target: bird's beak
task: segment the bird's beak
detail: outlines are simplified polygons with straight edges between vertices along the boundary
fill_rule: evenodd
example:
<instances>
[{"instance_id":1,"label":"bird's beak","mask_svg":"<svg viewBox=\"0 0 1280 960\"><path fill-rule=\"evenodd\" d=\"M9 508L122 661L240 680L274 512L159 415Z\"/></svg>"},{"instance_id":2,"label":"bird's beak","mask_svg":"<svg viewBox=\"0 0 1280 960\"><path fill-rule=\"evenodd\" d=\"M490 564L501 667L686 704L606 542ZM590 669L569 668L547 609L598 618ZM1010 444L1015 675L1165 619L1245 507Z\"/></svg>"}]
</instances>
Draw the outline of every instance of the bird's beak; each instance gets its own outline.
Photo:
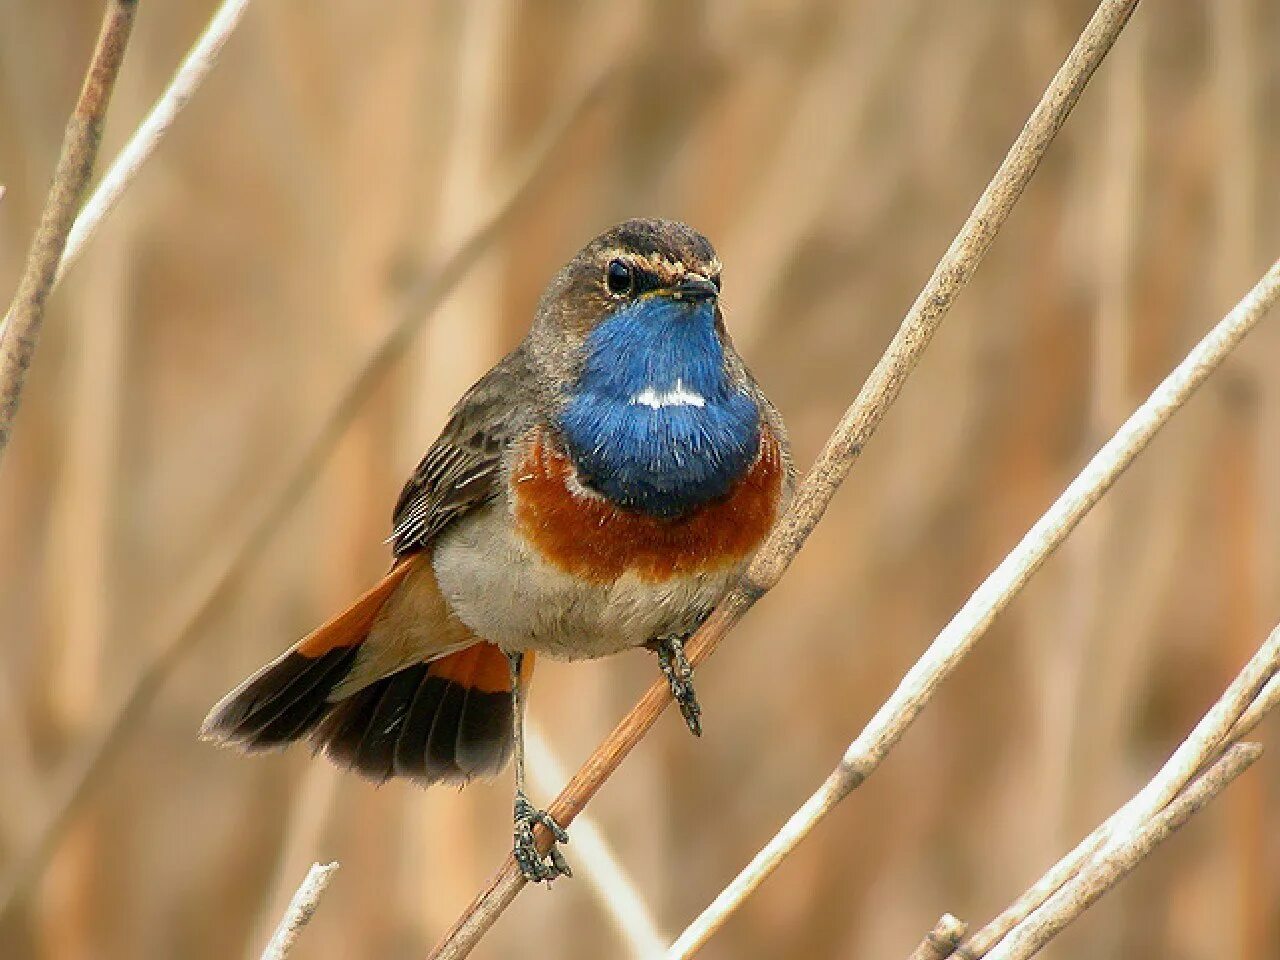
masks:
<instances>
[{"instance_id":1,"label":"bird's beak","mask_svg":"<svg viewBox=\"0 0 1280 960\"><path fill-rule=\"evenodd\" d=\"M714 300L718 297L719 292L715 285L708 279L698 274L687 274L682 281L671 290L670 294L673 299L684 302L697 303L710 300Z\"/></svg>"}]
</instances>

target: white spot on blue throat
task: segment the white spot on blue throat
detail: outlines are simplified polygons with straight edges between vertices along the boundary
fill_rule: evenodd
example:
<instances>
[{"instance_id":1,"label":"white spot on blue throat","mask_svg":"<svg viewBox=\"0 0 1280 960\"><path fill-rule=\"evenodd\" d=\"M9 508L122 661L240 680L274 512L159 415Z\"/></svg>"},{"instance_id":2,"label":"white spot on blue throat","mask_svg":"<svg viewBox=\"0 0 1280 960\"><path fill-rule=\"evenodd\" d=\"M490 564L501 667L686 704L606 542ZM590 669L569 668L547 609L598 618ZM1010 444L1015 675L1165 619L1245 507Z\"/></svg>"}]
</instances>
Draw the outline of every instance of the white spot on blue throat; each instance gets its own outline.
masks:
<instances>
[{"instance_id":1,"label":"white spot on blue throat","mask_svg":"<svg viewBox=\"0 0 1280 960\"><path fill-rule=\"evenodd\" d=\"M714 307L709 303L678 302L660 295L637 300L600 323L587 339L585 364L577 381L569 386L567 405L559 420L568 451L585 485L621 506L658 516L677 516L726 493L755 460L759 441L759 412L751 396L727 375L723 347L716 333Z\"/></svg>"},{"instance_id":2,"label":"white spot on blue throat","mask_svg":"<svg viewBox=\"0 0 1280 960\"><path fill-rule=\"evenodd\" d=\"M650 385L633 396L630 401L634 405L640 405L655 409L684 406L705 407L707 401L702 395L687 388L681 379L677 378L674 385L670 389L659 390Z\"/></svg>"}]
</instances>

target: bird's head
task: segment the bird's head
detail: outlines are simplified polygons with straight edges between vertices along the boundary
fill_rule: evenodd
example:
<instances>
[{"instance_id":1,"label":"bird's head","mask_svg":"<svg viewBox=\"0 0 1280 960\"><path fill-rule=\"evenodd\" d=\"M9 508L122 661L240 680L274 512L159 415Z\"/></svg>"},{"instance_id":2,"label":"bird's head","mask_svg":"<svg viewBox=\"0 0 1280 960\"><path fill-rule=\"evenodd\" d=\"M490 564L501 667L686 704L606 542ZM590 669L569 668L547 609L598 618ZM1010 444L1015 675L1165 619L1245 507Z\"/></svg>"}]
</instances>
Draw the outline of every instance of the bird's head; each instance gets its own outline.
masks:
<instances>
[{"instance_id":1,"label":"bird's head","mask_svg":"<svg viewBox=\"0 0 1280 960\"><path fill-rule=\"evenodd\" d=\"M589 242L557 275L542 298L529 345L554 391L555 418L577 467L587 483L620 504L653 513L677 514L724 493L756 455L759 412L743 367L729 345L719 306L721 265L708 240L682 223L662 220L628 220Z\"/></svg>"},{"instance_id":2,"label":"bird's head","mask_svg":"<svg viewBox=\"0 0 1280 960\"><path fill-rule=\"evenodd\" d=\"M709 241L694 229L673 220L635 219L622 222L593 239L566 264L548 286L540 302L534 329L536 345L563 380L574 380L594 348L606 346L605 341L625 340L633 351L645 352L646 343L659 349L674 331L678 340L703 339L692 336L697 332L720 339L724 336L719 304L721 264Z\"/></svg>"}]
</instances>

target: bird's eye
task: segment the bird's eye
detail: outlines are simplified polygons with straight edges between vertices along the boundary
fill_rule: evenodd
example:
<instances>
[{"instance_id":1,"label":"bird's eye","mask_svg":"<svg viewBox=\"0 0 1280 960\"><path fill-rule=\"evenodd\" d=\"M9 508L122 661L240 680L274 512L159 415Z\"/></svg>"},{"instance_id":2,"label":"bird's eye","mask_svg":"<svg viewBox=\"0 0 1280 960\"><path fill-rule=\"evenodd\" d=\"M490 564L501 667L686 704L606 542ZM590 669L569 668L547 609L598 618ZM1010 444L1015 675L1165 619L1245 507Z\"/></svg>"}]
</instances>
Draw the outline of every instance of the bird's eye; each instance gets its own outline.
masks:
<instances>
[{"instance_id":1,"label":"bird's eye","mask_svg":"<svg viewBox=\"0 0 1280 960\"><path fill-rule=\"evenodd\" d=\"M614 259L609 264L606 271L606 282L609 292L616 296L623 296L630 293L634 287L634 276L632 268L622 260Z\"/></svg>"},{"instance_id":2,"label":"bird's eye","mask_svg":"<svg viewBox=\"0 0 1280 960\"><path fill-rule=\"evenodd\" d=\"M710 278L710 281L717 291L721 291L721 285L722 283L721 276L718 272L716 275Z\"/></svg>"}]
</instances>

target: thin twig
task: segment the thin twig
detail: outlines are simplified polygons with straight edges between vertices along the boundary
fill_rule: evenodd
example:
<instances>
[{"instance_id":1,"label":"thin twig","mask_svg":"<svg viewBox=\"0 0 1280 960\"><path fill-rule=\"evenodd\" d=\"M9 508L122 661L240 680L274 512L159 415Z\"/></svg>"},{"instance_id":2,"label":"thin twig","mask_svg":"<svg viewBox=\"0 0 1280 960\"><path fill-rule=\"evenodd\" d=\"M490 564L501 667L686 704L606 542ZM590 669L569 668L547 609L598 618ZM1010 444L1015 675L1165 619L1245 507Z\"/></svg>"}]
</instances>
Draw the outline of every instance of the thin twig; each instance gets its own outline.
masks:
<instances>
[{"instance_id":1,"label":"thin twig","mask_svg":"<svg viewBox=\"0 0 1280 960\"><path fill-rule=\"evenodd\" d=\"M184 108L211 71L227 41L247 10L250 0L225 0L210 21L147 116L119 153L76 217L68 235L53 282L55 288L78 258L102 222L111 212ZM0 323L0 332L4 331L9 319L8 315Z\"/></svg>"},{"instance_id":2,"label":"thin twig","mask_svg":"<svg viewBox=\"0 0 1280 960\"><path fill-rule=\"evenodd\" d=\"M1000 613L1155 435L1280 297L1280 260L1183 360L1105 444L1011 552L966 601L847 750L838 767L751 862L681 936L668 953L669 958L692 956L829 811L871 774ZM1260 679L1238 708L1242 712L1271 673L1258 666Z\"/></svg>"},{"instance_id":3,"label":"thin twig","mask_svg":"<svg viewBox=\"0 0 1280 960\"><path fill-rule=\"evenodd\" d=\"M1246 735L1277 702L1272 682L1280 669L1280 627L1275 629L1213 707L1201 720L1148 785L1062 859L1007 910L963 944L962 955L973 958L989 956L994 960L1007 960L1006 951L1034 936L1042 910L1048 916L1058 913L1078 879L1136 835L1150 819L1164 809L1195 775L1213 764L1233 741Z\"/></svg>"},{"instance_id":4,"label":"thin twig","mask_svg":"<svg viewBox=\"0 0 1280 960\"><path fill-rule=\"evenodd\" d=\"M1031 956L1125 876L1161 842L1175 831L1262 755L1262 747L1256 743L1234 744L1202 774L1186 787L1161 811L1149 820L1104 858L1099 858L1090 870L1076 874L1064 890L1070 890L1060 909L1036 915L1038 920L1044 920L1046 936L1032 947L1029 941L1007 956L1023 958ZM978 960L994 958L978 943L985 930L949 951L939 953L936 960ZM1041 886L1048 879L1047 875L1020 898L1018 903L1036 899ZM1108 820L1091 834L1082 847L1107 829ZM917 960L916 953L909 960Z\"/></svg>"},{"instance_id":5,"label":"thin twig","mask_svg":"<svg viewBox=\"0 0 1280 960\"><path fill-rule=\"evenodd\" d=\"M262 960L285 960L304 928L314 916L322 896L339 866L336 861L323 865L317 863L313 864L291 900L285 914L262 955Z\"/></svg>"},{"instance_id":6,"label":"thin twig","mask_svg":"<svg viewBox=\"0 0 1280 960\"><path fill-rule=\"evenodd\" d=\"M7 447L27 374L37 348L47 300L55 282L58 267L74 219L88 185L99 148L106 112L132 29L138 0L110 0L81 91L65 130L61 150L41 219L33 238L24 270L8 313L9 319L0 333L0 459Z\"/></svg>"},{"instance_id":7,"label":"thin twig","mask_svg":"<svg viewBox=\"0 0 1280 960\"><path fill-rule=\"evenodd\" d=\"M944 914L930 932L911 954L908 960L945 960L953 954L967 932L967 924L950 914Z\"/></svg>"},{"instance_id":8,"label":"thin twig","mask_svg":"<svg viewBox=\"0 0 1280 960\"><path fill-rule=\"evenodd\" d=\"M590 890L607 912L627 946L630 955L638 960L653 960L664 955L667 938L661 935L651 912L634 881L621 864L601 830L591 818L585 815L576 822L573 844L574 859L585 868L581 871ZM539 794L550 794L565 782L567 775L536 723L528 719L524 728L530 773Z\"/></svg>"},{"instance_id":9,"label":"thin twig","mask_svg":"<svg viewBox=\"0 0 1280 960\"><path fill-rule=\"evenodd\" d=\"M225 0L210 20L150 112L117 156L76 219L68 237L66 247L59 264L55 282L60 281L79 256L103 220L108 216L140 171L213 68L222 50L241 20L251 0Z\"/></svg>"},{"instance_id":10,"label":"thin twig","mask_svg":"<svg viewBox=\"0 0 1280 960\"><path fill-rule=\"evenodd\" d=\"M753 604L781 578L900 391L958 295L967 284L1092 75L1122 29L1138 0L1104 0L1046 91L996 173L918 297L886 351L805 478L792 505L753 560L741 583L721 602L686 648L694 665L706 659ZM666 683L655 683L581 768L549 810L558 823L569 824L656 721L671 699ZM430 955L433 960L455 960L466 956L526 883L510 856ZM539 843L548 844L550 836L539 828Z\"/></svg>"},{"instance_id":11,"label":"thin twig","mask_svg":"<svg viewBox=\"0 0 1280 960\"><path fill-rule=\"evenodd\" d=\"M1048 871L1012 905L984 927L966 940L963 946L966 956L982 957L1081 870L1083 864L1100 850L1107 839L1120 834L1118 818L1127 811L1130 825L1160 809L1160 801L1182 788L1190 777L1220 753L1224 744L1235 742L1248 735L1271 709L1280 703L1280 678L1274 675L1280 662L1280 631L1279 627L1253 658L1242 673L1210 712L1202 720L1144 791L1095 830ZM1259 680L1266 682L1258 689Z\"/></svg>"},{"instance_id":12,"label":"thin twig","mask_svg":"<svg viewBox=\"0 0 1280 960\"><path fill-rule=\"evenodd\" d=\"M613 66L596 74L547 124L545 131L524 157L492 211L433 272L414 284L407 293L398 319L376 345L278 481L255 505L248 517L212 556L193 587L185 591L170 615L162 619L153 654L137 676L116 715L78 761L48 821L0 880L0 922L40 875L57 846L116 753L139 724L170 674L194 648L207 617L225 600L240 577L267 544L317 476L358 411L428 319L467 273L490 249L541 180L561 146L620 70Z\"/></svg>"},{"instance_id":13,"label":"thin twig","mask_svg":"<svg viewBox=\"0 0 1280 960\"><path fill-rule=\"evenodd\" d=\"M1006 947L1002 945L989 955L990 960L1025 960L1038 952L1049 941L1123 879L1160 843L1173 834L1261 756L1262 746L1254 742L1234 746L1163 809L1120 843L1101 856L1036 916L1034 927Z\"/></svg>"},{"instance_id":14,"label":"thin twig","mask_svg":"<svg viewBox=\"0 0 1280 960\"><path fill-rule=\"evenodd\" d=\"M262 932L271 929L282 909L286 909L294 890L294 877L314 856L321 844L324 833L332 822L340 772L334 765L319 763L309 765L299 783L291 791L289 811L284 821L285 825L266 895L261 898L254 923L250 926L249 943L243 955L251 958Z\"/></svg>"}]
</instances>

